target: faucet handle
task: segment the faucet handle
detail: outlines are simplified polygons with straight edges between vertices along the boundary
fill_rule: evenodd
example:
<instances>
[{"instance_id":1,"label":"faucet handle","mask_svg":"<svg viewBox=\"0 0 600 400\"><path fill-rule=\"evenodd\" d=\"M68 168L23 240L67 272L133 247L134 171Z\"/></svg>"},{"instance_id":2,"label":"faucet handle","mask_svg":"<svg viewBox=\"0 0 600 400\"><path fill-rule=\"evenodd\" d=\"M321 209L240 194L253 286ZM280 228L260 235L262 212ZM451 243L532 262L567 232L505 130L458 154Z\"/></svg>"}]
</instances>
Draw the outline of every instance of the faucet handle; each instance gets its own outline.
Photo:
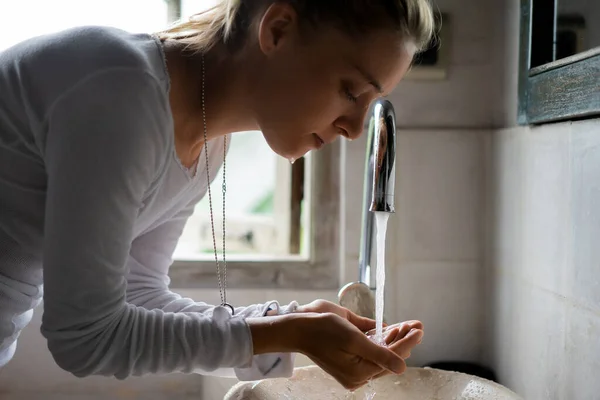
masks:
<instances>
[{"instance_id":1,"label":"faucet handle","mask_svg":"<svg viewBox=\"0 0 600 400\"><path fill-rule=\"evenodd\" d=\"M343 307L348 309L354 313L360 316L372 319L375 319L375 300L371 290L367 285L361 282L352 282L341 288L338 294L338 303Z\"/></svg>"}]
</instances>

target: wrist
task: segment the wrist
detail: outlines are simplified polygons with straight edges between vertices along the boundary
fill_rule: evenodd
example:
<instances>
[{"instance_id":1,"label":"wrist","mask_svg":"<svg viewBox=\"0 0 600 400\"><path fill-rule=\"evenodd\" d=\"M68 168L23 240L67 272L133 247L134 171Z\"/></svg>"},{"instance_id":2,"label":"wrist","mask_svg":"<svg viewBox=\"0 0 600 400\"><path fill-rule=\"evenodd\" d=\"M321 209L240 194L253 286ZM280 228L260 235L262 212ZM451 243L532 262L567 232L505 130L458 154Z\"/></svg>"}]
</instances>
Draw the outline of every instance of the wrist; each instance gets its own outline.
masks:
<instances>
[{"instance_id":1,"label":"wrist","mask_svg":"<svg viewBox=\"0 0 600 400\"><path fill-rule=\"evenodd\" d=\"M253 348L253 355L269 353L280 353L301 352L299 337L302 333L298 328L302 318L302 314L291 313L291 314L272 316L267 316L260 318L248 318L246 321L249 327L251 335Z\"/></svg>"}]
</instances>

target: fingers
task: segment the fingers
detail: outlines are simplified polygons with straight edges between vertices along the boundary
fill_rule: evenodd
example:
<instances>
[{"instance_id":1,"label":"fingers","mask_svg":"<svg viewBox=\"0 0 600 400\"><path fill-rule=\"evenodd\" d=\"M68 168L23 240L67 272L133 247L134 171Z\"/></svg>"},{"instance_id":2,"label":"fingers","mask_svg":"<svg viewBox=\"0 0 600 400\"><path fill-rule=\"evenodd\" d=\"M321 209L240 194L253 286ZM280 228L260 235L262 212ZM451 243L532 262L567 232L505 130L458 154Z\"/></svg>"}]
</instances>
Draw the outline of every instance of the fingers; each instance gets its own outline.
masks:
<instances>
[{"instance_id":1,"label":"fingers","mask_svg":"<svg viewBox=\"0 0 600 400\"><path fill-rule=\"evenodd\" d=\"M415 320L408 320L410 321L405 321L401 324L410 326L411 329L418 329L423 330L423 324L421 321Z\"/></svg>"},{"instance_id":2,"label":"fingers","mask_svg":"<svg viewBox=\"0 0 600 400\"><path fill-rule=\"evenodd\" d=\"M423 335L423 331L416 329L410 330L408 334L405 331L408 326L397 330L396 335L392 340L393 344L389 347L395 352L404 359L406 359L410 357L412 349L421 342ZM389 375L391 371L384 370L374 375L372 379L377 379ZM390 339L391 333L386 339L386 343Z\"/></svg>"},{"instance_id":3,"label":"fingers","mask_svg":"<svg viewBox=\"0 0 600 400\"><path fill-rule=\"evenodd\" d=\"M365 332L374 329L376 325L376 321L371 319L360 316L348 310L347 311L347 317L348 321L358 328L360 331Z\"/></svg>"},{"instance_id":4,"label":"fingers","mask_svg":"<svg viewBox=\"0 0 600 400\"><path fill-rule=\"evenodd\" d=\"M383 371L377 374L372 378L373 380L378 379L380 378L392 374L388 371L384 370Z\"/></svg>"},{"instance_id":5,"label":"fingers","mask_svg":"<svg viewBox=\"0 0 600 400\"><path fill-rule=\"evenodd\" d=\"M396 336L392 342L396 342L402 339L407 335L414 329L420 329L413 326L418 326L418 324L407 323L403 323L398 330L398 332Z\"/></svg>"},{"instance_id":6,"label":"fingers","mask_svg":"<svg viewBox=\"0 0 600 400\"><path fill-rule=\"evenodd\" d=\"M402 336L403 337L412 329L423 329L423 325L420 321L413 320L407 321L389 326L384 325L384 334L391 329L400 329L405 333L395 340L399 340ZM370 330L365 332L368 336L373 336L376 332L374 327Z\"/></svg>"},{"instance_id":7,"label":"fingers","mask_svg":"<svg viewBox=\"0 0 600 400\"><path fill-rule=\"evenodd\" d=\"M391 344L395 341L398 340L397 337L400 331L401 330L397 328L393 328L384 333L385 334L384 343L389 346Z\"/></svg>"},{"instance_id":8,"label":"fingers","mask_svg":"<svg viewBox=\"0 0 600 400\"><path fill-rule=\"evenodd\" d=\"M358 339L353 349L353 353L372 363L384 369L397 374L403 373L406 367L404 360L390 348L376 344L365 335L361 335L360 341ZM372 373L375 374L376 370Z\"/></svg>"},{"instance_id":9,"label":"fingers","mask_svg":"<svg viewBox=\"0 0 600 400\"><path fill-rule=\"evenodd\" d=\"M368 380L357 384L353 384L346 387L345 388L350 391L354 391L357 390L363 386L369 383L369 381Z\"/></svg>"},{"instance_id":10,"label":"fingers","mask_svg":"<svg viewBox=\"0 0 600 400\"><path fill-rule=\"evenodd\" d=\"M360 330L364 332L375 329L376 321L372 319L360 316L341 306L325 300L316 300L308 304L300 305L295 312L302 313L312 312L317 313L333 313L346 319ZM422 329L422 325L420 326L413 326L418 329ZM382 323L384 328L388 327L388 324ZM417 321L409 321L412 322L419 322Z\"/></svg>"},{"instance_id":11,"label":"fingers","mask_svg":"<svg viewBox=\"0 0 600 400\"><path fill-rule=\"evenodd\" d=\"M403 358L408 358L412 349L420 343L423 337L423 331L419 329L412 329L408 334L396 341L389 346L389 349L393 351L398 355ZM399 332L397 337L403 333Z\"/></svg>"}]
</instances>

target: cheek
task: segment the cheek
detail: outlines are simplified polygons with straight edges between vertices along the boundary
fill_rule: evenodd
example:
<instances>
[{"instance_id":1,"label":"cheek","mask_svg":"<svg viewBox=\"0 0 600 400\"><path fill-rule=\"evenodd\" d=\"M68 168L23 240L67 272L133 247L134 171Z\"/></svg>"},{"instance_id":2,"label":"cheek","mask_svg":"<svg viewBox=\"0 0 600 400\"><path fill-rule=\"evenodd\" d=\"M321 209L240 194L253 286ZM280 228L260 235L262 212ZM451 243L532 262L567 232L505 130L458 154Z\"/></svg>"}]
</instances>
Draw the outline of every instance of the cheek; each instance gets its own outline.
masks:
<instances>
[{"instance_id":1,"label":"cheek","mask_svg":"<svg viewBox=\"0 0 600 400\"><path fill-rule=\"evenodd\" d=\"M263 82L263 92L261 96L264 100L261 105L263 117L269 125L275 128L287 137L308 134L325 130L337 119L348 104L340 95L339 83L336 76L321 63L297 59L287 60L276 68L265 75Z\"/></svg>"},{"instance_id":2,"label":"cheek","mask_svg":"<svg viewBox=\"0 0 600 400\"><path fill-rule=\"evenodd\" d=\"M317 127L322 129L322 123L332 123L350 103L341 96L339 84L335 79L329 77L325 71L317 72L309 74L303 82L298 82L297 91L299 99L302 99L301 107L305 113L304 117L318 125Z\"/></svg>"},{"instance_id":3,"label":"cheek","mask_svg":"<svg viewBox=\"0 0 600 400\"><path fill-rule=\"evenodd\" d=\"M278 88L279 95L274 97L274 101L278 103L276 107L279 111L279 115L288 119L289 123L293 123L300 129L311 127L311 129L319 129L328 118L330 123L335 119L333 110L339 107L339 102L332 90L324 87L319 83L309 77L305 78L296 75L295 79L286 86Z\"/></svg>"}]
</instances>

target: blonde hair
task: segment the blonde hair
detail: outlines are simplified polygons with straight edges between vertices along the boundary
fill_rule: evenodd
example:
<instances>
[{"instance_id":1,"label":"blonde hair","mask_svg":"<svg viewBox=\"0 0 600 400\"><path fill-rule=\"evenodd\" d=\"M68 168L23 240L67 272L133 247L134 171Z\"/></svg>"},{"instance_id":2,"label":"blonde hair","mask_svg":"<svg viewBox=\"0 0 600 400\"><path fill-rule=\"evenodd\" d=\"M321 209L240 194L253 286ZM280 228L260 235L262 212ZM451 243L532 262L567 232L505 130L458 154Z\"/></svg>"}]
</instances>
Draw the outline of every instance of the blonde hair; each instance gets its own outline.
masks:
<instances>
[{"instance_id":1,"label":"blonde hair","mask_svg":"<svg viewBox=\"0 0 600 400\"><path fill-rule=\"evenodd\" d=\"M234 50L242 45L252 22L260 12L277 1L289 3L296 9L302 22L308 22L314 27L324 23L332 23L350 34L363 34L376 29L386 28L386 21L389 27L397 31L404 40L412 42L418 52L425 50L430 43L434 34L435 22L432 8L428 0L221 0L218 4L207 10L191 16L188 20L181 21L157 35L163 39L173 39L179 41L192 51L206 51L218 43L222 43Z\"/></svg>"}]
</instances>

